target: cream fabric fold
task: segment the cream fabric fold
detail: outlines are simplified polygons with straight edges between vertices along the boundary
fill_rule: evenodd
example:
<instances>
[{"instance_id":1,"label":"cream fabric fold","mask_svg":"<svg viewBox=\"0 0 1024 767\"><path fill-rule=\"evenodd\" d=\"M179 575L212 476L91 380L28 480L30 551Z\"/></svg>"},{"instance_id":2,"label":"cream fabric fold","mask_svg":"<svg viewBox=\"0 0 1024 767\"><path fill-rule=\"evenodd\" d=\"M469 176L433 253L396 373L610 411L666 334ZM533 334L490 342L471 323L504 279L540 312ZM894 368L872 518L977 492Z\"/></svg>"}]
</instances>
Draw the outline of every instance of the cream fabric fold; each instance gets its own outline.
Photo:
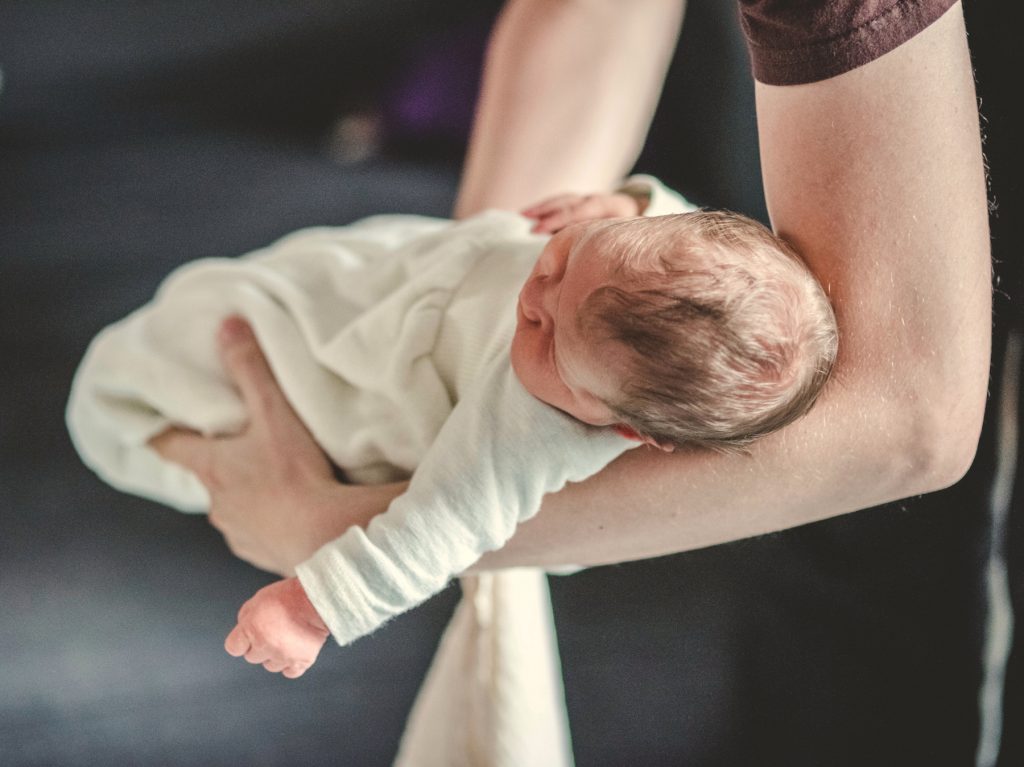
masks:
<instances>
[{"instance_id":1,"label":"cream fabric fold","mask_svg":"<svg viewBox=\"0 0 1024 767\"><path fill-rule=\"evenodd\" d=\"M560 664L545 573L535 569L515 569L461 578L463 597L445 633L408 720L395 763L397 767L571 767L573 759L562 686Z\"/></svg>"}]
</instances>

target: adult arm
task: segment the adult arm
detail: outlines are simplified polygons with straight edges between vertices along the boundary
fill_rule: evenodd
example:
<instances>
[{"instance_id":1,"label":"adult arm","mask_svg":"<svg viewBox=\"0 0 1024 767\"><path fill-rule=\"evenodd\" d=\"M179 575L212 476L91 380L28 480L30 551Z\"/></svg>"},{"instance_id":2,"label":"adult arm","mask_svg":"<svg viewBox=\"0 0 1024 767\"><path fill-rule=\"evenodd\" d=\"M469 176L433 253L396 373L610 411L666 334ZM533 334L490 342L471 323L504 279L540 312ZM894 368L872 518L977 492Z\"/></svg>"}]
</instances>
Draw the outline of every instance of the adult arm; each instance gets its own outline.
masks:
<instances>
[{"instance_id":1,"label":"adult arm","mask_svg":"<svg viewBox=\"0 0 1024 767\"><path fill-rule=\"evenodd\" d=\"M781 87L758 85L757 94L765 185L773 222L796 245L835 300L842 341L833 379L808 417L755 445L750 456L632 451L593 478L546 497L541 513L521 526L504 549L484 556L477 568L573 563L594 564L655 556L779 530L949 485L966 472L976 448L985 401L990 339L990 291L987 211L976 102L959 4L915 38L869 65L816 84ZM295 531L287 540L265 536L281 506L235 504L229 457L192 461L199 476L222 475L214 495L216 516L229 539L244 540L247 551L285 572L352 524L364 524L405 488L401 485L357 488L302 479L309 473L292 470L274 482L278 497L287 496ZM252 338L236 340L226 355L241 386L251 386L251 443L289 430L287 408L272 406L280 396ZM187 460L187 445L176 438L167 443L165 456Z\"/></svg>"},{"instance_id":2,"label":"adult arm","mask_svg":"<svg viewBox=\"0 0 1024 767\"><path fill-rule=\"evenodd\" d=\"M990 346L990 273L986 199L976 102L961 10L958 4L914 39L868 65L817 84L781 87L758 84L756 92L765 189L774 227L797 247L832 296L841 333L840 354L833 379L813 411L798 423L757 444L749 457L692 454L663 455L633 451L591 480L549 497L538 516L522 526L507 547L482 559L480 568L563 562L602 563L659 555L783 529L906 496L939 489L958 480L973 460L983 416Z\"/></svg>"},{"instance_id":3,"label":"adult arm","mask_svg":"<svg viewBox=\"0 0 1024 767\"><path fill-rule=\"evenodd\" d=\"M479 104L455 211L459 219L487 208L517 210L540 199L567 191L607 191L629 171L640 152L674 51L685 6L684 0L631 0L626 9L619 0L508 0L489 43Z\"/></svg>"},{"instance_id":4,"label":"adult arm","mask_svg":"<svg viewBox=\"0 0 1024 767\"><path fill-rule=\"evenodd\" d=\"M984 410L990 345L990 273L986 198L975 93L961 9L958 4L913 39L870 64L819 83L781 87L758 84L756 92L765 189L774 227L797 247L833 298L841 333L840 355L830 384L808 417L755 445L750 456L632 451L592 479L547 497L539 515L523 525L505 548L483 557L478 568L567 563L595 564L661 555L783 529L947 486L961 477L974 458Z\"/></svg>"}]
</instances>

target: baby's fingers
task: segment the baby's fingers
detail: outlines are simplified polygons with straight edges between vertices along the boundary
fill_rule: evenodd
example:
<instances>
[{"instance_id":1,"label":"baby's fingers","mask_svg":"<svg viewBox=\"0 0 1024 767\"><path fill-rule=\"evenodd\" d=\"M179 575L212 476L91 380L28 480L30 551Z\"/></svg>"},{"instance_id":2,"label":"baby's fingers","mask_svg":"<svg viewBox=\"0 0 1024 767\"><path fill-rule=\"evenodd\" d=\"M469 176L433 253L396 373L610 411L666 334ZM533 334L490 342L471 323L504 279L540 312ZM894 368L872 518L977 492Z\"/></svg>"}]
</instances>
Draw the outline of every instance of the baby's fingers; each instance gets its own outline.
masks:
<instances>
[{"instance_id":1,"label":"baby's fingers","mask_svg":"<svg viewBox=\"0 0 1024 767\"><path fill-rule=\"evenodd\" d=\"M599 195L588 195L580 200L573 208L571 212L573 221L578 221L589 220L599 218L606 218L612 215L612 211L609 205L607 196Z\"/></svg>"},{"instance_id":2,"label":"baby's fingers","mask_svg":"<svg viewBox=\"0 0 1024 767\"><path fill-rule=\"evenodd\" d=\"M252 644L251 639L241 626L236 625L226 638L224 646L229 655L236 657L241 657L250 651Z\"/></svg>"},{"instance_id":3,"label":"baby's fingers","mask_svg":"<svg viewBox=\"0 0 1024 767\"><path fill-rule=\"evenodd\" d=\"M562 194L545 199L526 208L519 212L524 216L532 218L536 218L556 212L576 202L580 199L580 195L574 194Z\"/></svg>"},{"instance_id":4,"label":"baby's fingers","mask_svg":"<svg viewBox=\"0 0 1024 767\"><path fill-rule=\"evenodd\" d=\"M295 663L283 669L282 674L285 678L294 679L301 677L305 672L309 668L310 664L302 663Z\"/></svg>"},{"instance_id":5,"label":"baby's fingers","mask_svg":"<svg viewBox=\"0 0 1024 767\"><path fill-rule=\"evenodd\" d=\"M610 205L608 195L588 195L586 196L577 196L553 210L541 214L531 231L535 233L555 233L574 223L590 220L613 217L616 212Z\"/></svg>"},{"instance_id":6,"label":"baby's fingers","mask_svg":"<svg viewBox=\"0 0 1024 767\"><path fill-rule=\"evenodd\" d=\"M531 233L546 234L553 234L578 221L586 220L587 217L579 215L580 202L576 201L570 205L564 206L554 211L538 216L535 225L531 228Z\"/></svg>"},{"instance_id":7,"label":"baby's fingers","mask_svg":"<svg viewBox=\"0 0 1024 767\"><path fill-rule=\"evenodd\" d=\"M560 213L538 219L530 231L536 234L554 234L566 226L569 220L565 215Z\"/></svg>"}]
</instances>

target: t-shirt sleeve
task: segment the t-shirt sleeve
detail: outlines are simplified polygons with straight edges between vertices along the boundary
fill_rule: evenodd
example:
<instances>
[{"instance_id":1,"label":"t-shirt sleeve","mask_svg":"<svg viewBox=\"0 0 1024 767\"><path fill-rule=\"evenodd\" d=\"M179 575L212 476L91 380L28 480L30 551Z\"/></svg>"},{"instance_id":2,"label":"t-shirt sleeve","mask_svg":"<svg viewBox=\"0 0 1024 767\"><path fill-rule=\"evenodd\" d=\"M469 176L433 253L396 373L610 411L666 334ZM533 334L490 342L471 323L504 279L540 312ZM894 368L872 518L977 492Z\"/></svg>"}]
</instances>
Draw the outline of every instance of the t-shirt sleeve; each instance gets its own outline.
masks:
<instances>
[{"instance_id":1,"label":"t-shirt sleeve","mask_svg":"<svg viewBox=\"0 0 1024 767\"><path fill-rule=\"evenodd\" d=\"M760 82L771 85L795 85L823 80L857 68L893 50L938 19L954 4L955 0L740 0L740 15L750 54L754 77Z\"/></svg>"},{"instance_id":2,"label":"t-shirt sleeve","mask_svg":"<svg viewBox=\"0 0 1024 767\"><path fill-rule=\"evenodd\" d=\"M501 547L513 534L518 524L538 512L543 495L592 475L634 444L608 429L591 428L531 397L516 378L506 355L491 365L481 385L458 403L413 476L407 491L364 529L355 526L297 567L297 574L309 598L339 644L348 644L443 589L450 579L475 562L484 552Z\"/></svg>"}]
</instances>

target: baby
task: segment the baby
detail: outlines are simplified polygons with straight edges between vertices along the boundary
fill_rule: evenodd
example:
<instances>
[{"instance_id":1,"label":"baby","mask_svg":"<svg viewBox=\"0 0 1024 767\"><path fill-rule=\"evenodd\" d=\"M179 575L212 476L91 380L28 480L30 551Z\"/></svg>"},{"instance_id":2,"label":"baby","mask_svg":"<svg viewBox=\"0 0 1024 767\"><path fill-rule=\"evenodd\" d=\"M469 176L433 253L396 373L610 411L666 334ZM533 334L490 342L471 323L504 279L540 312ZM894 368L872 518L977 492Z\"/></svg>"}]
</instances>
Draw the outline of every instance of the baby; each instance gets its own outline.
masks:
<instances>
[{"instance_id":1,"label":"baby","mask_svg":"<svg viewBox=\"0 0 1024 767\"><path fill-rule=\"evenodd\" d=\"M435 593L485 552L501 546L539 507L543 495L590 476L630 447L736 449L795 420L810 408L828 376L837 349L834 317L824 292L789 247L764 227L735 213L698 211L646 176L627 185L630 195L592 196L586 201L593 219L567 226L546 242L527 232L523 218L492 212L455 225L408 217L382 217L345 228L298 233L244 263L216 261L187 266L165 283L153 304L100 334L77 375L67 413L73 438L86 461L112 484L183 507L202 508L202 492L192 477L158 460L145 443L172 423L212 433L232 431L244 416L208 348L196 349L220 317L237 311L251 322L288 398L333 460L360 482L391 478L381 466L413 472L408 490L365 528L354 527L297 568L297 575L263 588L244 605L226 642L228 652L291 678L305 673L330 633L344 645ZM551 203L526 211L547 226L563 203ZM634 217L669 210L689 212L651 218ZM343 278L330 271L344 262Z\"/></svg>"}]
</instances>

